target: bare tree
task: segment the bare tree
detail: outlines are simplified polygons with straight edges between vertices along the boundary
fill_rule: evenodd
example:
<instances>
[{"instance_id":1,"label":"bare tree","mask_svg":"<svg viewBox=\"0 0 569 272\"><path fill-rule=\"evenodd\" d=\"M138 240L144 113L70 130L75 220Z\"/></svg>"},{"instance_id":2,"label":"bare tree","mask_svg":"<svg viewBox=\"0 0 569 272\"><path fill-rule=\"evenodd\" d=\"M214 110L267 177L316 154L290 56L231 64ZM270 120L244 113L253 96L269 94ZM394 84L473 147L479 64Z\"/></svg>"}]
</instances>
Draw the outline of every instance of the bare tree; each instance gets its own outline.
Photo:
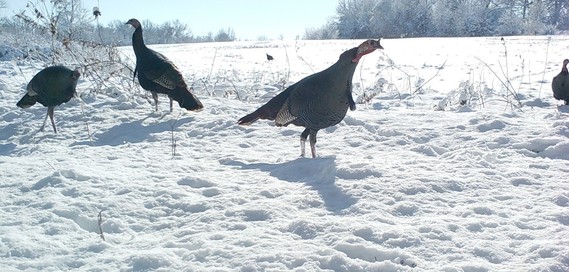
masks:
<instances>
[{"instance_id":1,"label":"bare tree","mask_svg":"<svg viewBox=\"0 0 569 272\"><path fill-rule=\"evenodd\" d=\"M545 1L549 8L550 12L550 19L549 23L555 26L559 29L565 30L569 28L569 1L565 0L549 0Z\"/></svg>"},{"instance_id":2,"label":"bare tree","mask_svg":"<svg viewBox=\"0 0 569 272\"><path fill-rule=\"evenodd\" d=\"M222 29L220 29L214 38L214 41L218 42L222 42L233 41L236 39L235 36L235 32L230 28L226 29L228 30Z\"/></svg>"},{"instance_id":3,"label":"bare tree","mask_svg":"<svg viewBox=\"0 0 569 272\"><path fill-rule=\"evenodd\" d=\"M338 38L338 33L337 26L336 22L332 19L329 19L325 25L321 27L317 28L308 28L305 30L305 34L303 35L303 39L313 40L317 40L334 39Z\"/></svg>"}]
</instances>

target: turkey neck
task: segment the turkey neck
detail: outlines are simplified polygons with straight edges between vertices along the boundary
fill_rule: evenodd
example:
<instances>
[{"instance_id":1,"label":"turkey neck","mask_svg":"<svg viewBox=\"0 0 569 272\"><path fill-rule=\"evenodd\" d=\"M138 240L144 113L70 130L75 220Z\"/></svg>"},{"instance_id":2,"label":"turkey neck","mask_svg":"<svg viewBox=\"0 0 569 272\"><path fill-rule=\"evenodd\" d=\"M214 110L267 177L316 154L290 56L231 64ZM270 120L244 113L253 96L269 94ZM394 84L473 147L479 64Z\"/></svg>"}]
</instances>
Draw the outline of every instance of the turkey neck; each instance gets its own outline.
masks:
<instances>
[{"instance_id":1,"label":"turkey neck","mask_svg":"<svg viewBox=\"0 0 569 272\"><path fill-rule=\"evenodd\" d=\"M147 50L147 48L144 42L142 32L142 27L138 26L135 30L132 37L132 41L133 47L135 54L137 57L141 56L141 55L143 51Z\"/></svg>"},{"instance_id":2,"label":"turkey neck","mask_svg":"<svg viewBox=\"0 0 569 272\"><path fill-rule=\"evenodd\" d=\"M352 62L356 55L358 48L356 47L342 53L338 61L327 69L324 71L331 77L333 81L338 82L342 82L338 86L344 87L348 85L342 83L348 82L353 78L353 75L358 64L358 62ZM339 91L346 91L342 87Z\"/></svg>"}]
</instances>

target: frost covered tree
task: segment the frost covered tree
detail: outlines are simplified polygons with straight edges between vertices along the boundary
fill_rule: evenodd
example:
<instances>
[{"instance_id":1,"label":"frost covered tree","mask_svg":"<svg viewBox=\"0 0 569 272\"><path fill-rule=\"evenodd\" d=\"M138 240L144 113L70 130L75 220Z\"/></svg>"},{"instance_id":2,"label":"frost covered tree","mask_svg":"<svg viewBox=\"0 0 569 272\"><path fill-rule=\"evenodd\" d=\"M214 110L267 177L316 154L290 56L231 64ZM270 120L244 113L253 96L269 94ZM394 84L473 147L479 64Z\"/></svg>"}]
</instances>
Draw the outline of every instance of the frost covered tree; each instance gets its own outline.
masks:
<instances>
[{"instance_id":1,"label":"frost covered tree","mask_svg":"<svg viewBox=\"0 0 569 272\"><path fill-rule=\"evenodd\" d=\"M185 24L176 19L176 20L166 22L160 26L162 28L164 33L163 34L165 37L164 43L174 43L175 41L184 39L185 37L192 36L191 30L189 30L188 26Z\"/></svg>"},{"instance_id":2,"label":"frost covered tree","mask_svg":"<svg viewBox=\"0 0 569 272\"><path fill-rule=\"evenodd\" d=\"M433 1L427 0L409 0L407 1L379 1L375 6L374 15L371 20L371 24L374 29L374 36L393 37L403 37L426 36L432 27L432 13L430 7Z\"/></svg>"},{"instance_id":3,"label":"frost covered tree","mask_svg":"<svg viewBox=\"0 0 569 272\"><path fill-rule=\"evenodd\" d=\"M226 29L228 30L222 29L220 29L214 38L214 41L218 42L222 42L233 41L236 39L235 36L235 32L230 28Z\"/></svg>"},{"instance_id":4,"label":"frost covered tree","mask_svg":"<svg viewBox=\"0 0 569 272\"><path fill-rule=\"evenodd\" d=\"M338 34L338 38L370 38L379 36L388 37L448 36L478 36L536 34L552 34L555 29L562 30L569 29L569 0L408 0L404 1L392 0L339 0L334 24L328 24L315 30L332 33L334 25ZM317 32L312 29L306 32L315 36Z\"/></svg>"},{"instance_id":5,"label":"frost covered tree","mask_svg":"<svg viewBox=\"0 0 569 272\"><path fill-rule=\"evenodd\" d=\"M560 29L569 29L569 15L568 17L569 9L569 1L565 0L549 0L547 4L550 10L549 19L549 24L556 26Z\"/></svg>"},{"instance_id":6,"label":"frost covered tree","mask_svg":"<svg viewBox=\"0 0 569 272\"><path fill-rule=\"evenodd\" d=\"M101 25L92 11L86 9L84 5L85 1L73 0L31 0L28 4L26 9L19 12L13 17L0 18L0 27L5 35L0 36L0 42L19 44L43 44L60 43L64 41L78 41L108 45L123 46L131 44L132 29L125 26L126 20L114 20L105 25ZM159 24L146 19L142 21L145 33L145 41L149 44L206 42L214 42L214 36L211 32L202 36L194 36L188 25L176 19ZM236 36L234 31L230 28L218 31L218 40L235 40ZM5 1L0 0L0 8ZM100 8L104 11L103 7L96 7L97 11Z\"/></svg>"},{"instance_id":7,"label":"frost covered tree","mask_svg":"<svg viewBox=\"0 0 569 272\"><path fill-rule=\"evenodd\" d=\"M93 33L93 27L87 17L88 13L83 7L81 1L60 0L56 1L39 0L35 2L29 2L26 10L15 15L24 23L38 31L53 42L58 41L83 39L86 33Z\"/></svg>"},{"instance_id":8,"label":"frost covered tree","mask_svg":"<svg viewBox=\"0 0 569 272\"><path fill-rule=\"evenodd\" d=\"M568 1L550 0L502 0L500 3L504 10L500 18L496 33L498 35L519 35L523 34L527 35L548 34L552 34L555 28L559 26L558 22L560 18L567 18L567 14L562 12L569 7ZM561 26L559 29L563 29Z\"/></svg>"},{"instance_id":9,"label":"frost covered tree","mask_svg":"<svg viewBox=\"0 0 569 272\"><path fill-rule=\"evenodd\" d=\"M317 28L307 28L303 37L303 39L312 40L316 40L335 39L339 37L336 23L333 19L329 19L325 25L321 27Z\"/></svg>"},{"instance_id":10,"label":"frost covered tree","mask_svg":"<svg viewBox=\"0 0 569 272\"><path fill-rule=\"evenodd\" d=\"M374 0L340 0L337 8L338 18L338 33L340 38L349 38L353 39L360 38L366 38L375 36L374 29L371 24L373 19L378 1Z\"/></svg>"},{"instance_id":11,"label":"frost covered tree","mask_svg":"<svg viewBox=\"0 0 569 272\"><path fill-rule=\"evenodd\" d=\"M546 5L545 1L534 0L533 4L528 7L526 17L524 21L524 28L525 34L535 35L540 34L552 34L554 27L547 24L549 15Z\"/></svg>"}]
</instances>

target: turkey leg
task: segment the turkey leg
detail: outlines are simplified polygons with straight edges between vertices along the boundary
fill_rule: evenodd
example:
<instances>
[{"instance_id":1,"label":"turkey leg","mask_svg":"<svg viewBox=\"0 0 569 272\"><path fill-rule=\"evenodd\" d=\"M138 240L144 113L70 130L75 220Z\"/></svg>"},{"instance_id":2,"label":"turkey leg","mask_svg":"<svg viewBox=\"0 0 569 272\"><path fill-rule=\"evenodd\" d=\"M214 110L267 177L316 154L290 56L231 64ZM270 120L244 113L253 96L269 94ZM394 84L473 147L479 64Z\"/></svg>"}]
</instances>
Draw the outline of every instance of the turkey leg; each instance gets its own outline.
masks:
<instances>
[{"instance_id":1,"label":"turkey leg","mask_svg":"<svg viewBox=\"0 0 569 272\"><path fill-rule=\"evenodd\" d=\"M307 128L302 132L300 137L301 153L301 157L305 157L305 144L307 140L308 136L311 139L309 140L311 149L311 153L313 158L316 158L316 146L315 148L316 141L316 137L318 130L316 129L311 129Z\"/></svg>"},{"instance_id":2,"label":"turkey leg","mask_svg":"<svg viewBox=\"0 0 569 272\"><path fill-rule=\"evenodd\" d=\"M43 131L49 114L49 106L48 108L48 112L47 112L42 125L40 128L40 131Z\"/></svg>"},{"instance_id":3,"label":"turkey leg","mask_svg":"<svg viewBox=\"0 0 569 272\"><path fill-rule=\"evenodd\" d=\"M40 131L43 131L48 117L49 116L53 128L55 133L57 133L57 132L54 121L53 117L54 113L54 106L48 106L48 110L46 116L42 125L40 129Z\"/></svg>"},{"instance_id":4,"label":"turkey leg","mask_svg":"<svg viewBox=\"0 0 569 272\"><path fill-rule=\"evenodd\" d=\"M307 138L310 132L310 129L306 128L301 134L300 137L301 155L299 156L304 157L305 157L305 144L307 140Z\"/></svg>"},{"instance_id":5,"label":"turkey leg","mask_svg":"<svg viewBox=\"0 0 569 272\"><path fill-rule=\"evenodd\" d=\"M316 137L318 130L313 129L311 130L310 131L310 140L309 138L311 150L312 156L312 158L316 158L316 149L315 145L317 140L315 139L318 137Z\"/></svg>"},{"instance_id":6,"label":"turkey leg","mask_svg":"<svg viewBox=\"0 0 569 272\"><path fill-rule=\"evenodd\" d=\"M151 92L153 100L154 100L155 104L155 111L158 111L158 94L155 92Z\"/></svg>"}]
</instances>

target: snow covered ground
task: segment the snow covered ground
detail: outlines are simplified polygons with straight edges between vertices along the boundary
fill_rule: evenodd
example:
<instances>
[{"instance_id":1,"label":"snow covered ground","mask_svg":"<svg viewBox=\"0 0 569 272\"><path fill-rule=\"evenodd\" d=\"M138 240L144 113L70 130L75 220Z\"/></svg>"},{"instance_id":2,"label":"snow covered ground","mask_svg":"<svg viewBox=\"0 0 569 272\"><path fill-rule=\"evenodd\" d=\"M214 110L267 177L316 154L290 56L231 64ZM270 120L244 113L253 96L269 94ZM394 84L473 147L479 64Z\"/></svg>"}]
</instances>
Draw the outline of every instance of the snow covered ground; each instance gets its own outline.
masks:
<instances>
[{"instance_id":1,"label":"snow covered ground","mask_svg":"<svg viewBox=\"0 0 569 272\"><path fill-rule=\"evenodd\" d=\"M360 44L362 40L245 42L151 46L175 62L206 107L199 113L181 111L176 104L173 114L168 111L168 98L160 97L159 112L155 112L149 94L139 89L114 88L95 93L83 78L77 88L82 100L76 98L54 110L59 133L55 135L48 124L43 132L38 131L47 109L40 105L24 110L16 107L28 81L43 65L17 66L15 61L0 61L0 271L473 271L569 271L569 107L553 100L550 85L569 49L566 36L536 37L477 38L388 39L380 41L386 50L365 56L354 75L355 95L362 101L364 92L377 96L348 114L342 123L319 132L318 158L300 158L299 135L303 128L292 126L281 128L262 120L250 126L236 126L236 120L260 106L286 86L335 62L341 52ZM504 88L503 82L516 92L518 100ZM126 47L123 52L133 59L132 48ZM265 53L273 54L275 61L267 62Z\"/></svg>"}]
</instances>

